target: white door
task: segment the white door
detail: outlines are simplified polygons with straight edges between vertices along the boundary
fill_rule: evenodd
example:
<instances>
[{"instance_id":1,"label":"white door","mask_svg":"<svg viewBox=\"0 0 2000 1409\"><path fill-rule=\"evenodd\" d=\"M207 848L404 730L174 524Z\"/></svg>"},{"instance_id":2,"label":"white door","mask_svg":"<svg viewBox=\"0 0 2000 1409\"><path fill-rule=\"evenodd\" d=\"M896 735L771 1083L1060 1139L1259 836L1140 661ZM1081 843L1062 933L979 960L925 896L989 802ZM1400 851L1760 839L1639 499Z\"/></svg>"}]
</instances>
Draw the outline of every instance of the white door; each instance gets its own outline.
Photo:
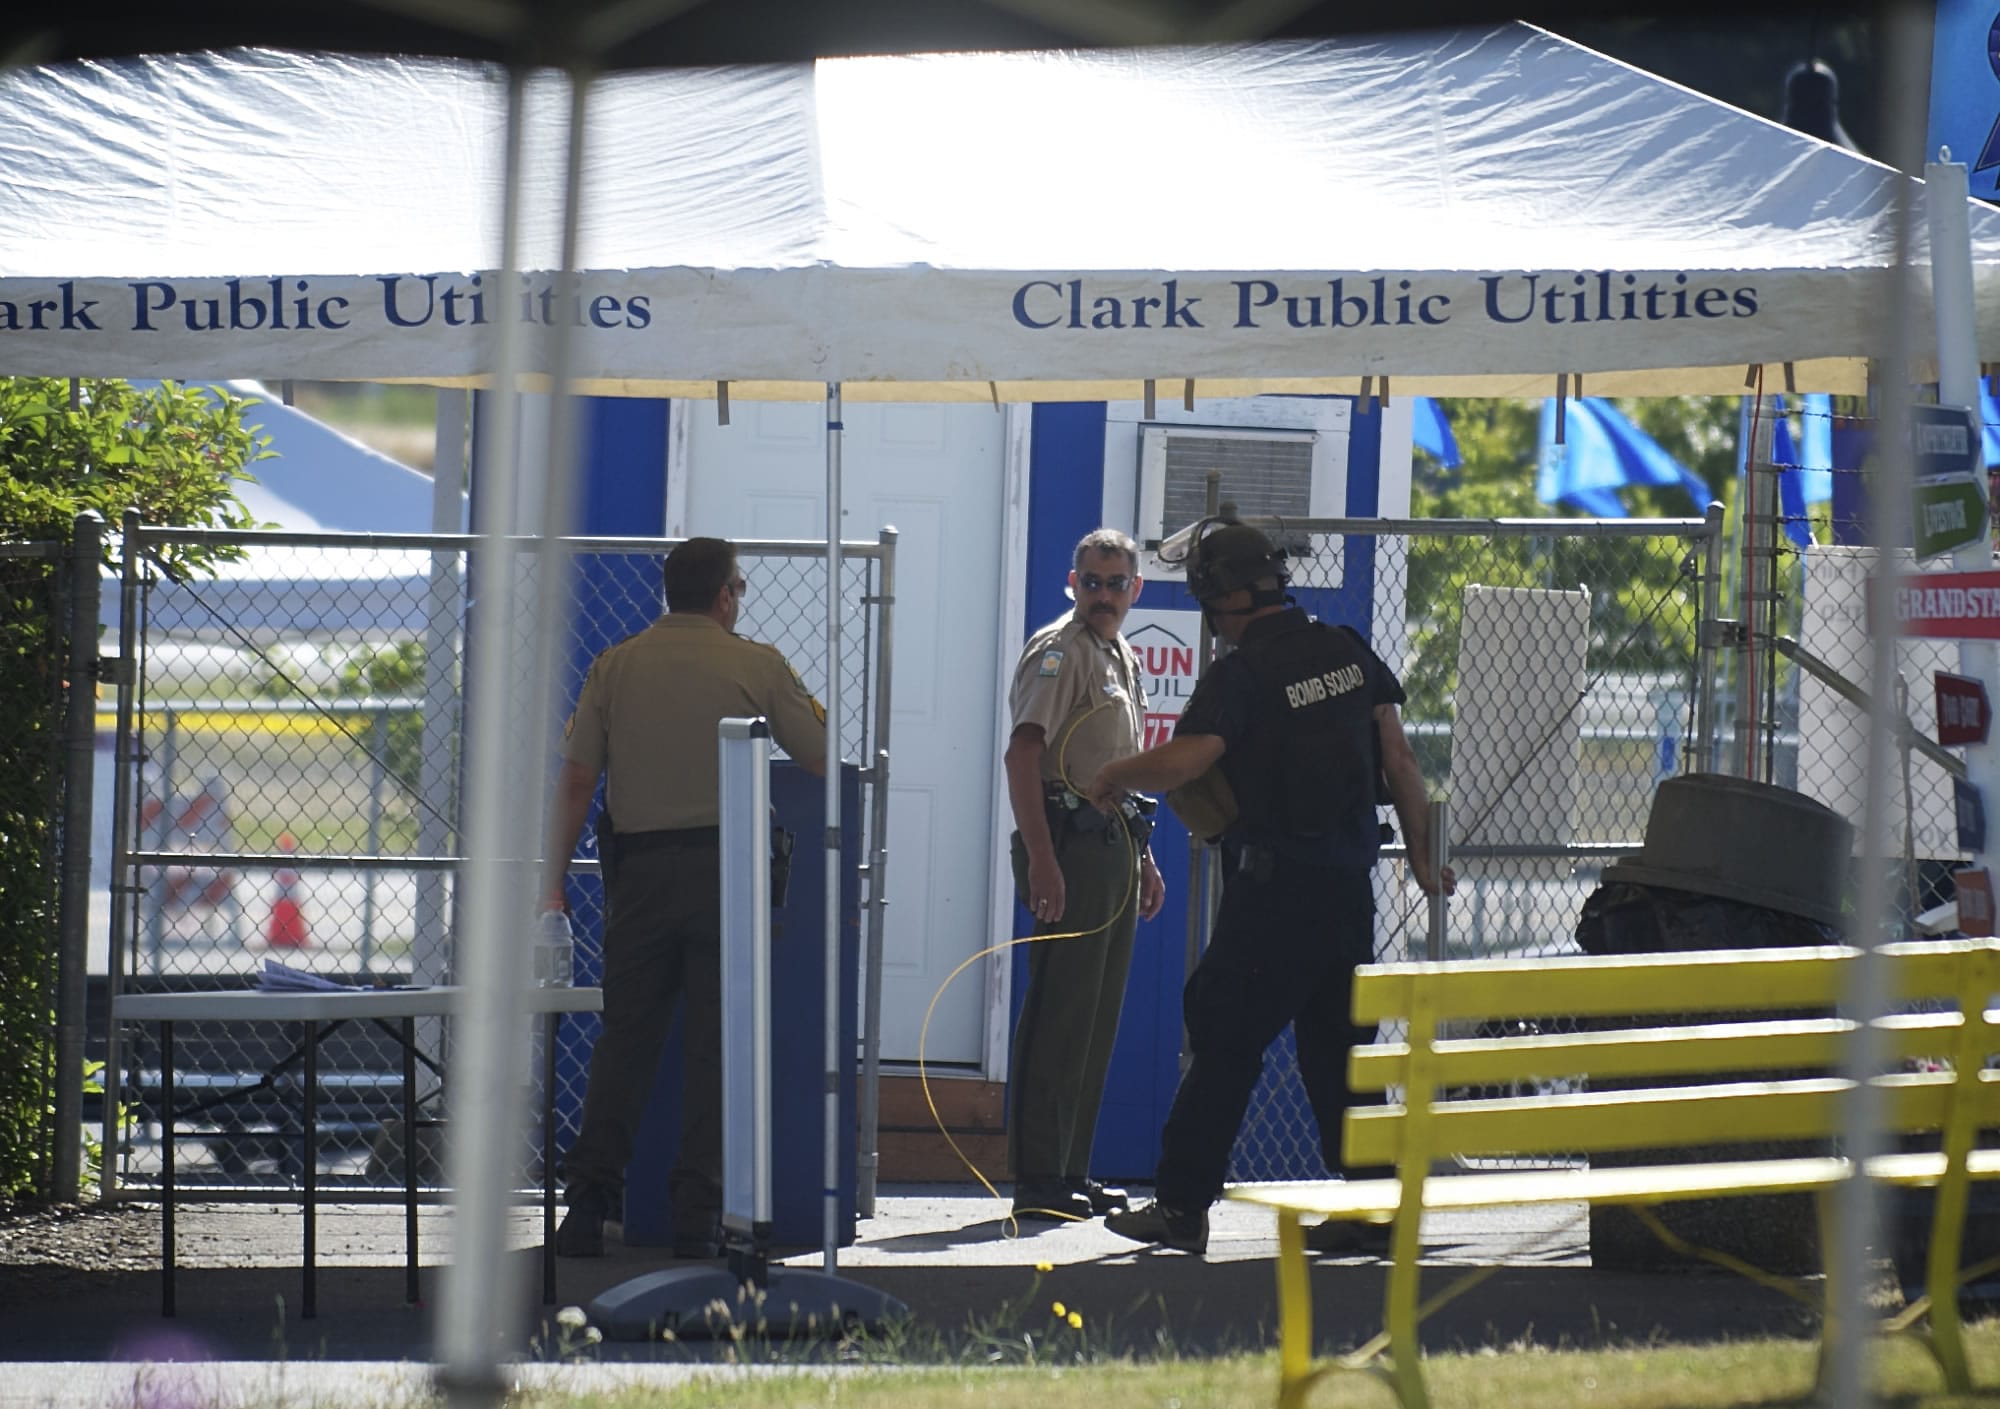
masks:
<instances>
[{"instance_id":1,"label":"white door","mask_svg":"<svg viewBox=\"0 0 2000 1409\"><path fill-rule=\"evenodd\" d=\"M884 937L882 1055L888 1061L915 1061L924 1017L940 985L986 942L996 719L1001 704L995 639L1000 586L1004 419L989 407L849 404L843 408L843 538L871 541L883 525L899 529L894 613L887 924ZM821 404L736 403L729 427L718 426L713 404L679 402L673 411L686 417L686 513L674 532L747 539L824 538L824 408ZM975 964L951 982L931 1016L924 1056L931 1062L977 1063L983 1051L984 968ZM817 632L823 609L816 591L810 607Z\"/></svg>"}]
</instances>

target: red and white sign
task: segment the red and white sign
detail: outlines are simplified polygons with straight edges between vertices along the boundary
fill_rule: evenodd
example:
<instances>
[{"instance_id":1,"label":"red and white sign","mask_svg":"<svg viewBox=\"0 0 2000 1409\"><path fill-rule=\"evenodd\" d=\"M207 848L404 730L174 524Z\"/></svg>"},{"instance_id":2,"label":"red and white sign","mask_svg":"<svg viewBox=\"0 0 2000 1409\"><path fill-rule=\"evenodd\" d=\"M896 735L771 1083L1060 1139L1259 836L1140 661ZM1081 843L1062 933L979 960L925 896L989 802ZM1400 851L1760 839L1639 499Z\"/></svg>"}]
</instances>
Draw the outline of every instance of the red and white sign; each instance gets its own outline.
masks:
<instances>
[{"instance_id":1,"label":"red and white sign","mask_svg":"<svg viewBox=\"0 0 2000 1409\"><path fill-rule=\"evenodd\" d=\"M1896 619L1907 636L1943 639L1979 639L2000 640L2000 571L1984 570L1967 572L1924 573L1900 582L1896 590Z\"/></svg>"},{"instance_id":2,"label":"red and white sign","mask_svg":"<svg viewBox=\"0 0 2000 1409\"><path fill-rule=\"evenodd\" d=\"M1176 722L1199 677L1200 613L1187 611L1156 611L1134 608L1120 629L1137 655L1148 700L1143 747L1151 748L1170 739Z\"/></svg>"},{"instance_id":3,"label":"red and white sign","mask_svg":"<svg viewBox=\"0 0 2000 1409\"><path fill-rule=\"evenodd\" d=\"M1981 868L1959 871L1954 874L1957 896L1959 931L1969 937L1991 937L1994 932L1994 901L1989 872Z\"/></svg>"},{"instance_id":4,"label":"red and white sign","mask_svg":"<svg viewBox=\"0 0 2000 1409\"><path fill-rule=\"evenodd\" d=\"M1937 735L1939 744L1950 746L1983 744L1987 741L1992 715L1989 699L1983 682L1977 679L1943 672L1934 672Z\"/></svg>"}]
</instances>

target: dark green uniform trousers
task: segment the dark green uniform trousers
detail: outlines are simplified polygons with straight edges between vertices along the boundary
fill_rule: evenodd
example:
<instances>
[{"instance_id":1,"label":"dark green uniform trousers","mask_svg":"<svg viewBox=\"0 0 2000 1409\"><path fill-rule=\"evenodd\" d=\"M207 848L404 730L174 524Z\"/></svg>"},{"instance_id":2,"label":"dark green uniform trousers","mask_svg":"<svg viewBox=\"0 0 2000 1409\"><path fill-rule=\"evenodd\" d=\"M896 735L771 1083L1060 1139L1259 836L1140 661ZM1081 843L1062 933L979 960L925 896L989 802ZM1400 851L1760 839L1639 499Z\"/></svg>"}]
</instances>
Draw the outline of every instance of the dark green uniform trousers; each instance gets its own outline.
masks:
<instances>
[{"instance_id":1,"label":"dark green uniform trousers","mask_svg":"<svg viewBox=\"0 0 2000 1409\"><path fill-rule=\"evenodd\" d=\"M607 920L604 933L603 1026L591 1057L581 1130L563 1165L572 1196L579 1186L595 1186L610 1196L615 1211L638 1126L653 1088L676 999L683 999L683 1086L677 1156L668 1178L676 1235L707 1236L720 1207L721 1149L720 916L719 852L716 845L657 844L658 833L620 839L617 864L607 870Z\"/></svg>"},{"instance_id":2,"label":"dark green uniform trousers","mask_svg":"<svg viewBox=\"0 0 2000 1409\"><path fill-rule=\"evenodd\" d=\"M1093 1139L1128 976L1134 940L1140 849L1115 822L1109 830L1081 833L1062 825L1054 836L1066 890L1065 911L1060 922L1036 925L1035 935L1097 930L1117 911L1111 926L1082 938L1056 939L1027 945L1029 980L1014 1039L1010 1075L1009 1157L1016 1182L1076 1180L1088 1175ZM1027 903L1027 853L1017 831L1011 841L1017 894Z\"/></svg>"}]
</instances>

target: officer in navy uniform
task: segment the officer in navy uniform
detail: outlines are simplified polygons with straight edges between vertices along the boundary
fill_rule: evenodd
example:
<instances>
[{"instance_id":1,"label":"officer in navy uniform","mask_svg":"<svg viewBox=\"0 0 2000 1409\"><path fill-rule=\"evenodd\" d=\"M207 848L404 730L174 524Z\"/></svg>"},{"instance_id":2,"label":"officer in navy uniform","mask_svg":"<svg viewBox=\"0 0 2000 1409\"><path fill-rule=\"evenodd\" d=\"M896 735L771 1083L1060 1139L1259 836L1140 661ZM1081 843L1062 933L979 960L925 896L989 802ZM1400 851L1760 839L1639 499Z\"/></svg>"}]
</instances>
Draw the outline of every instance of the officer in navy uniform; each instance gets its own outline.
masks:
<instances>
[{"instance_id":1,"label":"officer in navy uniform","mask_svg":"<svg viewBox=\"0 0 2000 1409\"><path fill-rule=\"evenodd\" d=\"M1345 1076L1348 1050L1374 1035L1349 1019L1353 969L1373 960L1373 870L1379 848L1378 777L1384 781L1407 839L1414 875L1425 892L1450 891L1454 877L1431 875L1425 787L1395 708L1406 698L1397 678L1355 632L1312 620L1285 592L1284 554L1252 526L1220 520L1204 526L1189 550L1188 584L1216 633L1234 649L1207 671L1166 744L1106 765L1089 786L1091 800L1102 805L1130 790L1186 790L1224 801L1214 820L1188 819L1197 836L1222 832L1228 871L1211 943L1184 988L1190 1058L1163 1131L1154 1202L1106 1218L1106 1226L1128 1238L1198 1253L1207 1247L1209 1206L1223 1191L1229 1157L1268 1047L1289 1022L1328 1169L1339 1171L1342 1117L1352 1101ZM1311 1231L1313 1245L1331 1251L1342 1237L1365 1241L1350 1225L1327 1223ZM1197 809L1172 791L1168 801L1186 814Z\"/></svg>"}]
</instances>

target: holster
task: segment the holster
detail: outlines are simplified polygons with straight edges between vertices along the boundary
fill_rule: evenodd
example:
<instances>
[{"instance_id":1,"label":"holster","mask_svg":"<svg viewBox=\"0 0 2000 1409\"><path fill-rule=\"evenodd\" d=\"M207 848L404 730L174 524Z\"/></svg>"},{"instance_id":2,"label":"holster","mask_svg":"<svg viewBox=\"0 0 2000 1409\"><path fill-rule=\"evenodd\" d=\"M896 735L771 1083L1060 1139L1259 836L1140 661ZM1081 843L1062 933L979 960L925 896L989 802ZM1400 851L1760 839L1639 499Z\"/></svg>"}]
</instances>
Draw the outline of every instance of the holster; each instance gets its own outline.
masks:
<instances>
[{"instance_id":1,"label":"holster","mask_svg":"<svg viewBox=\"0 0 2000 1409\"><path fill-rule=\"evenodd\" d=\"M601 807L597 815L594 826L595 843L600 865L600 872L607 890L613 879L617 866L617 852L616 833L608 807Z\"/></svg>"},{"instance_id":2,"label":"holster","mask_svg":"<svg viewBox=\"0 0 2000 1409\"><path fill-rule=\"evenodd\" d=\"M773 908L785 907L795 845L795 834L781 826L773 825L771 839L771 866L770 895Z\"/></svg>"},{"instance_id":3,"label":"holster","mask_svg":"<svg viewBox=\"0 0 2000 1409\"><path fill-rule=\"evenodd\" d=\"M1045 810L1052 839L1062 837L1067 831L1083 835L1100 834L1107 845L1119 842L1119 832L1114 823L1122 823L1125 833L1138 848L1145 846L1154 827L1158 801L1143 795L1128 795L1121 803L1117 816L1106 814L1067 789L1051 787L1045 794Z\"/></svg>"},{"instance_id":4,"label":"holster","mask_svg":"<svg viewBox=\"0 0 2000 1409\"><path fill-rule=\"evenodd\" d=\"M1135 847L1142 849L1146 846L1157 823L1158 799L1141 794L1127 795L1121 807L1127 831Z\"/></svg>"}]
</instances>

